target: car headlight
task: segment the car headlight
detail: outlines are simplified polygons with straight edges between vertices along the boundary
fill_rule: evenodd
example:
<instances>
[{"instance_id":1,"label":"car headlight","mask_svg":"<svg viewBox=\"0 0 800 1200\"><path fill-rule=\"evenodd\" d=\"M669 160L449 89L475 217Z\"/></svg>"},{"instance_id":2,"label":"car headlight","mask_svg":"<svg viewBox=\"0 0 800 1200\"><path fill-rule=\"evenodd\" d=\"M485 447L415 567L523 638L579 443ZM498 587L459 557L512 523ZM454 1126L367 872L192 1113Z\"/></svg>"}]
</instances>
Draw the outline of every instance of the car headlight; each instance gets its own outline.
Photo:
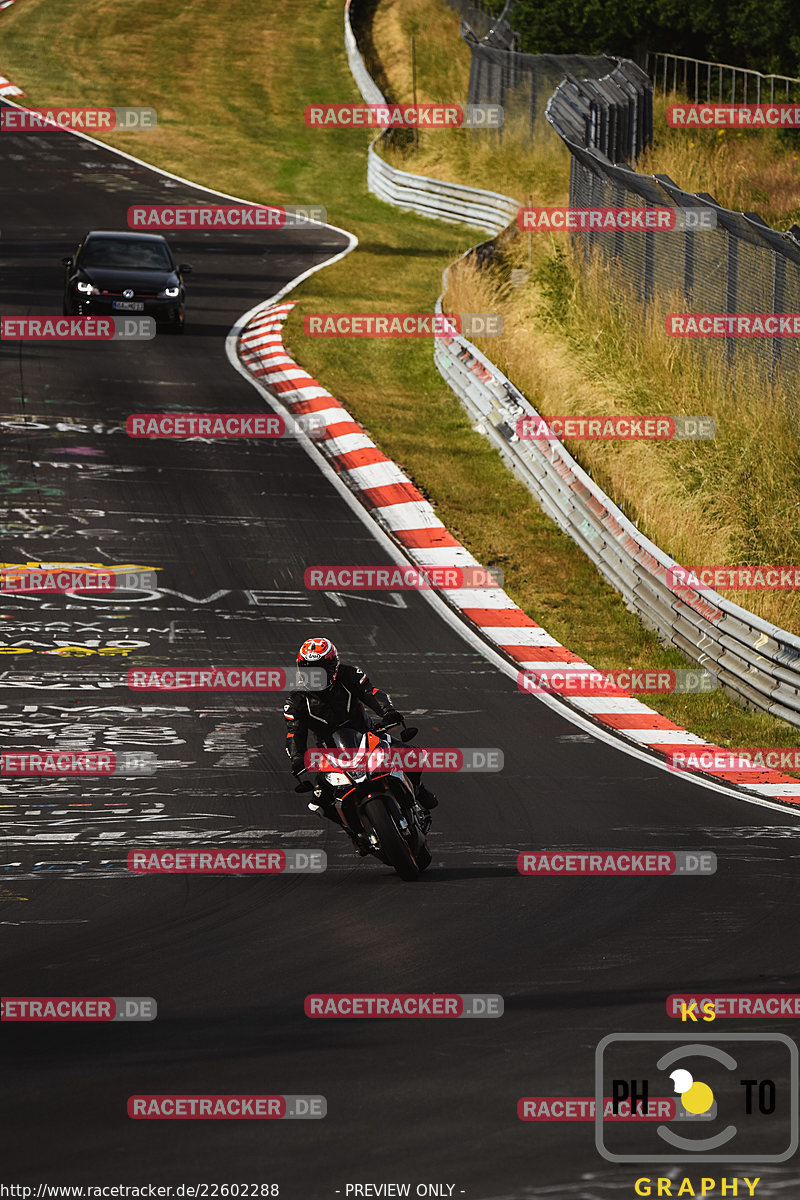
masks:
<instances>
[{"instance_id":1,"label":"car headlight","mask_svg":"<svg viewBox=\"0 0 800 1200\"><path fill-rule=\"evenodd\" d=\"M162 294L168 298L177 298L180 293L180 289L177 285L176 287L169 287L165 288Z\"/></svg>"},{"instance_id":2,"label":"car headlight","mask_svg":"<svg viewBox=\"0 0 800 1200\"><path fill-rule=\"evenodd\" d=\"M100 294L100 289L86 282L78 281L77 284L77 290L82 293L87 294L93 294L95 295Z\"/></svg>"}]
</instances>

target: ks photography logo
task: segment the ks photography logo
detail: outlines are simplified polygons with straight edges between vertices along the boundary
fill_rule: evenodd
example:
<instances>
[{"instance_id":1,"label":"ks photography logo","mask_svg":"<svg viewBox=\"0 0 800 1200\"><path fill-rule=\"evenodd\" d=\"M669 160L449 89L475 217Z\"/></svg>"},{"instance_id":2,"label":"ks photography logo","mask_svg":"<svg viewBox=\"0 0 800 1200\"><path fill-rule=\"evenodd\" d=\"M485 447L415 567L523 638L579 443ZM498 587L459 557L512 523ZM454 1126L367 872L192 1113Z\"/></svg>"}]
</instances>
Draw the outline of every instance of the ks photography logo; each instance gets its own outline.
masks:
<instances>
[{"instance_id":1,"label":"ks photography logo","mask_svg":"<svg viewBox=\"0 0 800 1200\"><path fill-rule=\"evenodd\" d=\"M606 1036L597 1047L595 1057L595 1143L600 1154L610 1162L686 1163L688 1158L699 1162L762 1163L787 1161L798 1149L798 1049L791 1039L780 1033L715 1034L709 1038L705 1034L617 1033ZM647 1114L650 1097L663 1096L672 1091L677 1095L675 1117L669 1121L620 1122L612 1119L621 1104L632 1103ZM611 1113L606 1116L602 1097L611 1095Z\"/></svg>"}]
</instances>

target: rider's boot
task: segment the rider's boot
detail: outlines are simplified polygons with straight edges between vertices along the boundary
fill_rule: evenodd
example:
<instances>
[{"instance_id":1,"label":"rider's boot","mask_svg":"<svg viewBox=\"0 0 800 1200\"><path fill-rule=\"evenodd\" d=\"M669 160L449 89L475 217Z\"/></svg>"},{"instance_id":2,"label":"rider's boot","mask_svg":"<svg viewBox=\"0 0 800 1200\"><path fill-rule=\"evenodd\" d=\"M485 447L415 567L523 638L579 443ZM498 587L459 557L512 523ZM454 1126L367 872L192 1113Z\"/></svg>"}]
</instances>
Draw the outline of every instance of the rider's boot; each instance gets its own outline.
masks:
<instances>
[{"instance_id":1,"label":"rider's boot","mask_svg":"<svg viewBox=\"0 0 800 1200\"><path fill-rule=\"evenodd\" d=\"M345 827L347 833L350 838L357 856L363 857L369 854L369 846L365 833L358 834L352 831L349 827Z\"/></svg>"},{"instance_id":2,"label":"rider's boot","mask_svg":"<svg viewBox=\"0 0 800 1200\"><path fill-rule=\"evenodd\" d=\"M416 793L416 798L418 802L425 810L429 811L436 808L439 802L435 794L428 789L421 781L417 786Z\"/></svg>"},{"instance_id":3,"label":"rider's boot","mask_svg":"<svg viewBox=\"0 0 800 1200\"><path fill-rule=\"evenodd\" d=\"M363 834L357 834L341 821L335 807L327 808L324 802L316 805L309 805L309 808L313 808L345 831L352 843L355 853L360 857L366 856L369 852L369 848L366 836Z\"/></svg>"}]
</instances>

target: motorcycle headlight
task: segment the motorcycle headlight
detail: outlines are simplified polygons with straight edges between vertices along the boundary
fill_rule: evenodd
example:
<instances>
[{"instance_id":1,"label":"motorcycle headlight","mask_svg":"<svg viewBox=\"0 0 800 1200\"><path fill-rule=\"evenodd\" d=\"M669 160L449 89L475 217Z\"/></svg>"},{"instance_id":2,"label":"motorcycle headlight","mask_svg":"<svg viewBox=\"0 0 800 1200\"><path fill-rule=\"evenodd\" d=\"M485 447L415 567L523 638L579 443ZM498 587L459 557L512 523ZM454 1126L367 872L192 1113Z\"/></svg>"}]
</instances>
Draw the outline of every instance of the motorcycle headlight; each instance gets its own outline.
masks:
<instances>
[{"instance_id":1,"label":"motorcycle headlight","mask_svg":"<svg viewBox=\"0 0 800 1200\"><path fill-rule=\"evenodd\" d=\"M77 290L82 293L87 294L100 294L100 289L87 282L77 281Z\"/></svg>"},{"instance_id":2,"label":"motorcycle headlight","mask_svg":"<svg viewBox=\"0 0 800 1200\"><path fill-rule=\"evenodd\" d=\"M180 293L180 289L177 285L176 287L169 287L165 288L162 294L168 298L177 298Z\"/></svg>"}]
</instances>

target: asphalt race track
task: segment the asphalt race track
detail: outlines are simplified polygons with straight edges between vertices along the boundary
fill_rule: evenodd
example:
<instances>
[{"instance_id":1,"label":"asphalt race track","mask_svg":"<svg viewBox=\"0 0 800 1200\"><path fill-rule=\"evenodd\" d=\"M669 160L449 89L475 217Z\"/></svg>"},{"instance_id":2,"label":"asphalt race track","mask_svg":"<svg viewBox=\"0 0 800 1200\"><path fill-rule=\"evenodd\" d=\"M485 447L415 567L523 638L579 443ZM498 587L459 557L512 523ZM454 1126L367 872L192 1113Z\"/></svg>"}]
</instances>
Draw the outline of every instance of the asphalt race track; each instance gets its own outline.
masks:
<instances>
[{"instance_id":1,"label":"asphalt race track","mask_svg":"<svg viewBox=\"0 0 800 1200\"><path fill-rule=\"evenodd\" d=\"M629 1195L640 1168L606 1162L596 1153L591 1124L531 1124L516 1118L520 1096L593 1095L594 1047L609 1032L681 1031L665 1014L665 997L675 991L800 992L796 963L798 817L703 790L600 743L513 686L414 593L335 596L304 590L303 571L310 564L387 562L367 528L296 441L152 441L127 438L126 416L151 411L262 412L264 399L226 360L224 338L241 314L347 244L341 232L313 228L256 234L190 233L170 238L179 261L191 262L186 336L103 345L4 343L0 347L4 562L51 560L141 564L158 568L158 591L124 601L88 597L2 598L0 726L4 748L149 749L159 757L158 774L142 778L2 780L2 993L6 995L153 996L159 1019L138 1024L4 1024L2 1175L20 1183L279 1183L281 1196L306 1200L344 1195L346 1184L395 1181L448 1184L473 1200ZM284 753L281 694L141 695L125 687L128 666L289 663L306 635L330 635L345 659L363 665L421 729L420 745L501 747L504 773L430 777L440 799L432 840L435 864L418 884L406 884L373 860L359 861L335 829L322 825L293 791ZM4 135L0 149L0 304L3 315L61 313L62 266L87 228L123 228L130 202L181 203L199 193L86 140L57 133ZM326 874L273 877L135 877L124 866L131 847L202 845L325 849ZM714 850L719 872L706 878L523 878L515 870L520 849L563 847ZM499 992L506 1014L495 1020L309 1020L302 1009L308 992ZM133 1121L125 1109L134 1093L324 1094L329 1114L320 1121ZM790 1163L761 1169L759 1195L795 1196L798 1172ZM60 644L92 649L92 654L51 655ZM792 1036L792 1021L768 1024Z\"/></svg>"}]
</instances>

